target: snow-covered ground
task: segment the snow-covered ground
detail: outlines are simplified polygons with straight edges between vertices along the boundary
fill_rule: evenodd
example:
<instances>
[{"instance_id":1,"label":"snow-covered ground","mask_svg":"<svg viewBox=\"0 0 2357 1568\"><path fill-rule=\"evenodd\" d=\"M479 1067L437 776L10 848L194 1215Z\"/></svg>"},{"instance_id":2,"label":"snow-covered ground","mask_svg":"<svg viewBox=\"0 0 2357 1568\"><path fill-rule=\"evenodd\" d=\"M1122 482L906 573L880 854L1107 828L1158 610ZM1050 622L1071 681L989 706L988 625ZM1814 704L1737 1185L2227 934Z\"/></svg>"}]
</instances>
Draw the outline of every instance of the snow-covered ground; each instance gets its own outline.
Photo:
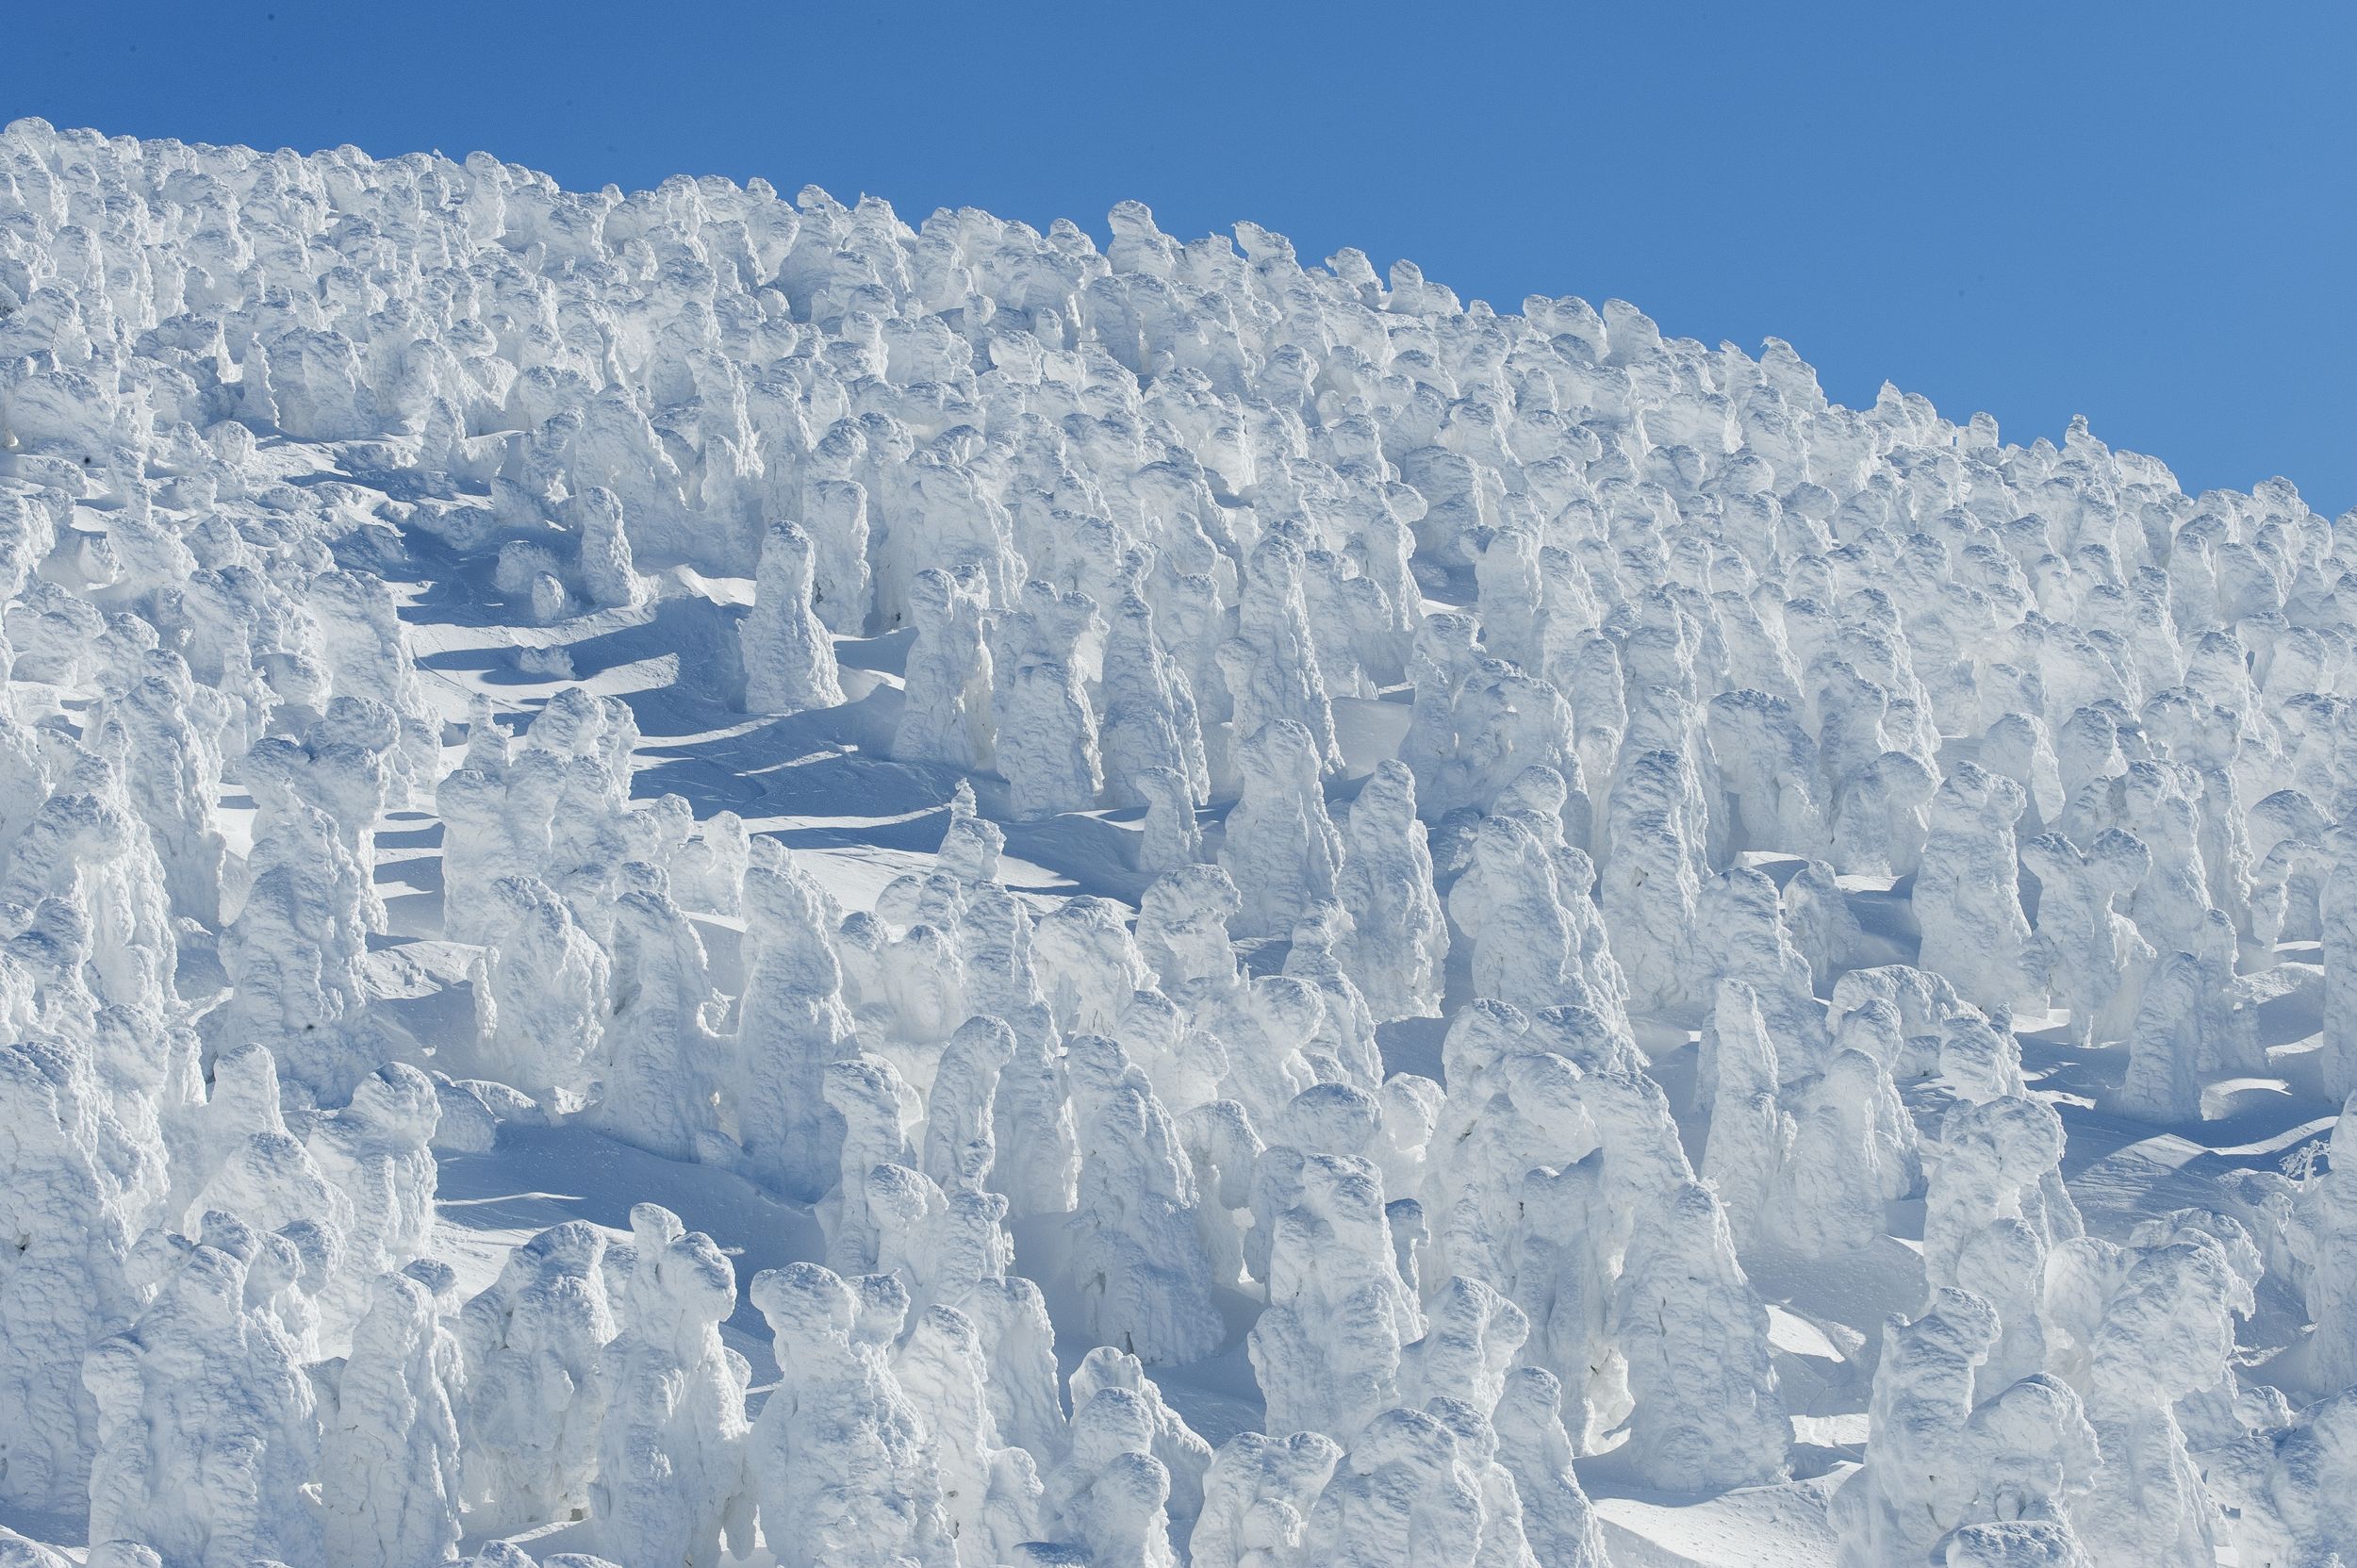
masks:
<instances>
[{"instance_id":1,"label":"snow-covered ground","mask_svg":"<svg viewBox=\"0 0 2357 1568\"><path fill-rule=\"evenodd\" d=\"M500 163L144 144L18 122L0 145L0 1565L544 1564L1155 1568L2328 1564L2357 1550L2357 1198L2327 1147L2357 1073L2357 544L2283 484L2187 498L2161 464L2071 431L2021 447L1887 388L1871 410L1831 405L1794 352L1667 339L1633 306L1532 298L1510 315L1349 251L1310 269L1258 226L1182 245L1127 205L1102 251L1081 232L701 181L582 195Z\"/></svg>"}]
</instances>

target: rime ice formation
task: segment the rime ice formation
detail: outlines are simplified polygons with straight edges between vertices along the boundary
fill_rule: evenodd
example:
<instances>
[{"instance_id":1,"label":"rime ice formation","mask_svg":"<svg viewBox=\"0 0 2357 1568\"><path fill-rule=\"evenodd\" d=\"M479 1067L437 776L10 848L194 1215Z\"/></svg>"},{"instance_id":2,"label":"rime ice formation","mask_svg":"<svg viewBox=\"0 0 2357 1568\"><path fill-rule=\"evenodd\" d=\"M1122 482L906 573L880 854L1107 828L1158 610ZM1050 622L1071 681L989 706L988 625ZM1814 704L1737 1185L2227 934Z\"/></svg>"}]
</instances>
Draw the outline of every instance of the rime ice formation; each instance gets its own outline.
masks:
<instances>
[{"instance_id":1,"label":"rime ice formation","mask_svg":"<svg viewBox=\"0 0 2357 1568\"><path fill-rule=\"evenodd\" d=\"M20 121L0 137L0 1564L980 1568L1598 1568L1619 1560L2092 1567L2357 1561L2357 517L2328 523L2285 482L2198 495L2085 426L2022 445L1892 388L1845 408L1794 352L1669 338L1631 305L1534 297L1507 312L1350 250L1310 266L1265 228L1181 242L1131 203L1090 234L702 178L585 194L502 162L141 143Z\"/></svg>"},{"instance_id":2,"label":"rime ice formation","mask_svg":"<svg viewBox=\"0 0 2357 1568\"><path fill-rule=\"evenodd\" d=\"M618 1330L606 1279L606 1235L584 1222L569 1222L541 1233L512 1251L494 1284L467 1302L457 1320L466 1381L462 1492L478 1527L503 1531L585 1507L608 1392L602 1351Z\"/></svg>"},{"instance_id":3,"label":"rime ice formation","mask_svg":"<svg viewBox=\"0 0 2357 1568\"><path fill-rule=\"evenodd\" d=\"M461 1537L458 1412L464 1398L463 1358L456 1337L441 1321L441 1296L452 1293L447 1267L428 1263L378 1276L366 1314L354 1329L350 1356L313 1372L321 1422L321 1491L324 1542L332 1561L402 1568L446 1561Z\"/></svg>"},{"instance_id":4,"label":"rime ice formation","mask_svg":"<svg viewBox=\"0 0 2357 1568\"><path fill-rule=\"evenodd\" d=\"M755 1277L751 1293L773 1335L783 1379L764 1406L747 1442L746 1472L768 1543L783 1564L949 1563L957 1560L941 1503L940 1471L927 1452L919 1414L891 1368L877 1336L897 1337L899 1322L869 1323L876 1312L862 1310L862 1289L816 1264L799 1264Z\"/></svg>"},{"instance_id":5,"label":"rime ice formation","mask_svg":"<svg viewBox=\"0 0 2357 1568\"><path fill-rule=\"evenodd\" d=\"M751 1546L752 1499L745 1479L745 1394L750 1370L741 1356L720 1345L718 1324L735 1305L736 1286L732 1265L707 1235L684 1232L678 1216L655 1204L639 1204L631 1212L635 1256L627 1283L623 1330L604 1348L607 1403L598 1439L598 1468L588 1494L602 1546L619 1562L678 1561L689 1568L711 1568L719 1561L722 1541L740 1555Z\"/></svg>"},{"instance_id":6,"label":"rime ice formation","mask_svg":"<svg viewBox=\"0 0 2357 1568\"><path fill-rule=\"evenodd\" d=\"M1227 820L1227 845L1221 860L1237 888L1242 907L1230 929L1239 936L1287 934L1313 906L1332 900L1342 850L1341 839L1327 814L1319 784L1319 757L1311 732L1293 719L1277 719L1245 736L1237 750L1242 788Z\"/></svg>"},{"instance_id":7,"label":"rime ice formation","mask_svg":"<svg viewBox=\"0 0 2357 1568\"><path fill-rule=\"evenodd\" d=\"M1368 777L1346 817L1337 894L1351 921L1343 940L1349 967L1376 1017L1384 1020L1437 1013L1448 946L1447 927L1432 885L1432 866L1425 825L1417 820L1413 775L1397 760L1386 760Z\"/></svg>"},{"instance_id":8,"label":"rime ice formation","mask_svg":"<svg viewBox=\"0 0 2357 1568\"><path fill-rule=\"evenodd\" d=\"M832 706L843 701L832 642L812 605L815 546L807 533L791 523L782 522L770 527L763 544L755 604L741 627L747 705L755 712L794 713L809 708Z\"/></svg>"},{"instance_id":9,"label":"rime ice formation","mask_svg":"<svg viewBox=\"0 0 2357 1568\"><path fill-rule=\"evenodd\" d=\"M224 1568L258 1560L323 1560L324 1536L318 1497L305 1485L322 1466L318 1402L291 1341L262 1296L291 1260L229 1214L207 1213L202 1240L174 1237L154 1296L126 1331L96 1343L83 1364L83 1377L98 1410L90 1486L90 1527L93 1539L148 1545L168 1564Z\"/></svg>"}]
</instances>

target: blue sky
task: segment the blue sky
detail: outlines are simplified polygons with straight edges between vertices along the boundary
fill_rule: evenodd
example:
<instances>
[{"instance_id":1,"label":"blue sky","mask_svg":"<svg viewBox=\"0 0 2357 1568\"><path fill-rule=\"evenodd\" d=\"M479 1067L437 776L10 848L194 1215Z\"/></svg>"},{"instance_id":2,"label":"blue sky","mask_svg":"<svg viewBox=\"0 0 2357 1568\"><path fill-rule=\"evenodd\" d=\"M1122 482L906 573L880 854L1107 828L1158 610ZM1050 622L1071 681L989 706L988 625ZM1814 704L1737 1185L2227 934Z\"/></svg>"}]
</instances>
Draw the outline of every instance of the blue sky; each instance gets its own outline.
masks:
<instances>
[{"instance_id":1,"label":"blue sky","mask_svg":"<svg viewBox=\"0 0 2357 1568\"><path fill-rule=\"evenodd\" d=\"M1530 291L1630 298L1678 336L1791 339L1840 400L1867 402L1886 376L1960 418L1986 407L2015 439L2059 433L2080 412L2105 439L2164 457L2190 490L2289 475L2328 516L2357 503L2357 7L2339 4L1893 3L1349 6L1314 4L641 5L506 0L370 6L322 0L150 3L13 6L0 40L0 119L27 114L118 133L311 148L351 141L374 154L485 148L577 185L645 185L683 170L885 196L913 223L939 205L975 205L1040 223L1067 215L1101 236L1110 205L1135 196L1184 238L1248 218L1292 236L1306 258L1352 243L1508 308Z\"/></svg>"}]
</instances>

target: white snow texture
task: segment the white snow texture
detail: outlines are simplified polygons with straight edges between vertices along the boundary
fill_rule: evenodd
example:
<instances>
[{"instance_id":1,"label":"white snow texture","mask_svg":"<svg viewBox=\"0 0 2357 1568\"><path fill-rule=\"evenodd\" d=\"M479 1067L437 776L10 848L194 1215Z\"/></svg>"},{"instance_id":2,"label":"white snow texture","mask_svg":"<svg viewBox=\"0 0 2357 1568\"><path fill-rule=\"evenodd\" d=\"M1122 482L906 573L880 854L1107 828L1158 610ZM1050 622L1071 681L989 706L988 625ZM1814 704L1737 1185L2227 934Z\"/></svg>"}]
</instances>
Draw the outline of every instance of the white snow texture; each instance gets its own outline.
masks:
<instances>
[{"instance_id":1,"label":"white snow texture","mask_svg":"<svg viewBox=\"0 0 2357 1568\"><path fill-rule=\"evenodd\" d=\"M705 178L582 194L502 162L144 143L21 120L0 137L0 1563L314 1568L1508 1568L2357 1564L2357 514L2330 524L2285 482L2197 496L2079 422L2022 446L1888 387L1864 410L1832 404L1794 350L1670 339L1632 305L1531 297L1511 314L1347 249L1313 267L1259 226L1182 243L1130 203L1089 234Z\"/></svg>"}]
</instances>

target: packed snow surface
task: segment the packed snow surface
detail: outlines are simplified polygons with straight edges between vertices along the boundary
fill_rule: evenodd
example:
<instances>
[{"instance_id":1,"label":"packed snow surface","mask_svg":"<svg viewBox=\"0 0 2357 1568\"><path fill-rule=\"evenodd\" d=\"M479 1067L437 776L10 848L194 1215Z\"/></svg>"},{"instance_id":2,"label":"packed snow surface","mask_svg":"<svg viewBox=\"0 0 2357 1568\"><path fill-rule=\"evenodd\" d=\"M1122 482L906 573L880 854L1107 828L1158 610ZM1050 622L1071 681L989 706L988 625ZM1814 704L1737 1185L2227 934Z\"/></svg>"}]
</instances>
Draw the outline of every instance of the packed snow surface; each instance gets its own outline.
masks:
<instances>
[{"instance_id":1,"label":"packed snow surface","mask_svg":"<svg viewBox=\"0 0 2357 1568\"><path fill-rule=\"evenodd\" d=\"M2357 1560L2357 1163L2334 1119L2357 1080L2357 519L2328 524L2285 482L2199 496L2085 428L2021 447L1887 387L1868 410L1832 404L1795 352L1668 339L1632 305L1531 297L1512 315L1347 250L1310 269L1261 227L1180 243L1125 204L1102 250L1084 232L696 179L582 195L504 164L115 140L23 121L0 145L0 1521L6 1568L2316 1568Z\"/></svg>"}]
</instances>

